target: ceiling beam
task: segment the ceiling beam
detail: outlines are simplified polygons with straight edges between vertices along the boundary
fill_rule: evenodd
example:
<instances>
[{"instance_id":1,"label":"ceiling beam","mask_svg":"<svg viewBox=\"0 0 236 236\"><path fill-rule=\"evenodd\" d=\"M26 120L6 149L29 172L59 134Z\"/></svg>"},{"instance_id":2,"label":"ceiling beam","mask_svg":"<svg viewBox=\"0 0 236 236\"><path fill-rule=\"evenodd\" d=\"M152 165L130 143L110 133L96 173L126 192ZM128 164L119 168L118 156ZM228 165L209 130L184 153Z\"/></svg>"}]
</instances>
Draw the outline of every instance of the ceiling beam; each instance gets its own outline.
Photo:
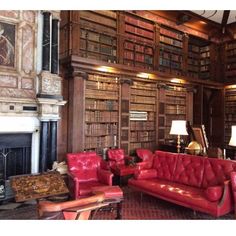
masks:
<instances>
[{"instance_id":1,"label":"ceiling beam","mask_svg":"<svg viewBox=\"0 0 236 236\"><path fill-rule=\"evenodd\" d=\"M227 25L228 17L229 19L230 10L224 10L221 24L222 28L226 26Z\"/></svg>"}]
</instances>

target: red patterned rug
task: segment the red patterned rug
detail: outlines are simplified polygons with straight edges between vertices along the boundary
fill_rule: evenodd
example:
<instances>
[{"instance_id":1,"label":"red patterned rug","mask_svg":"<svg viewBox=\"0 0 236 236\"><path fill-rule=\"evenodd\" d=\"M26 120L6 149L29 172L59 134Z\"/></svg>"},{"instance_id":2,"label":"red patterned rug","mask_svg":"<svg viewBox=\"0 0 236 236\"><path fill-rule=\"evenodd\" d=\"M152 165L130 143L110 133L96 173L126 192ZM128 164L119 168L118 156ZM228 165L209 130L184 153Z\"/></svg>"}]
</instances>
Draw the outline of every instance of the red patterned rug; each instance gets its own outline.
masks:
<instances>
[{"instance_id":1,"label":"red patterned rug","mask_svg":"<svg viewBox=\"0 0 236 236\"><path fill-rule=\"evenodd\" d=\"M148 195L144 194L141 202L141 194L127 187L124 187L124 200L122 206L122 219L127 220L184 220L184 219L197 220L224 219L234 219L234 215L233 212L224 216L217 218L211 216L200 212L194 212L193 210L180 206L171 203ZM19 219L24 220L29 219L37 219L36 205L30 205L24 204L14 209L0 210L0 219ZM104 209L97 212L94 217L94 220L110 220L115 219L116 214L116 210L110 211Z\"/></svg>"}]
</instances>

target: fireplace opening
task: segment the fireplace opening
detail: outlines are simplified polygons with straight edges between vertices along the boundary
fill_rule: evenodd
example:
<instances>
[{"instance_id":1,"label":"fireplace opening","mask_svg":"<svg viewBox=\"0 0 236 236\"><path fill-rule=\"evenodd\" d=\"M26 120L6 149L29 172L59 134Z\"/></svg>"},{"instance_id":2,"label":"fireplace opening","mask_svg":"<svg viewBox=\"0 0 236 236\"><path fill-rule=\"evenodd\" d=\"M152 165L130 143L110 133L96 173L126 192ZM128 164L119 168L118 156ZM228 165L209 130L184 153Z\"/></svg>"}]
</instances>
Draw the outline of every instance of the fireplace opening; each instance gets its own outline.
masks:
<instances>
[{"instance_id":1,"label":"fireplace opening","mask_svg":"<svg viewBox=\"0 0 236 236\"><path fill-rule=\"evenodd\" d=\"M0 183L1 181L0 199L5 198L10 194L9 184L9 177L12 176L24 174L31 174L31 155L32 137L32 133L6 133L4 134L0 134Z\"/></svg>"}]
</instances>

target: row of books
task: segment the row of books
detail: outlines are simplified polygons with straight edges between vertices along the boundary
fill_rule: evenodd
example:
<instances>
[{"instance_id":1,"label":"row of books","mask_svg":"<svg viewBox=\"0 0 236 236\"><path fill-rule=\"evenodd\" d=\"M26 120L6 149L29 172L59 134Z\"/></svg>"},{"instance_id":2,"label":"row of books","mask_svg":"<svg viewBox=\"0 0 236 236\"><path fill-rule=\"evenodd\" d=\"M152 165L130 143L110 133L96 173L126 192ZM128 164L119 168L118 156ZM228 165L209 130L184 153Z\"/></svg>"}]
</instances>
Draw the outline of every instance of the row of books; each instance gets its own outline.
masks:
<instances>
[{"instance_id":1,"label":"row of books","mask_svg":"<svg viewBox=\"0 0 236 236\"><path fill-rule=\"evenodd\" d=\"M96 135L94 136L114 135L118 133L118 130L117 123L105 124L98 124L94 123L96 124L85 124L85 135Z\"/></svg>"},{"instance_id":2,"label":"row of books","mask_svg":"<svg viewBox=\"0 0 236 236\"><path fill-rule=\"evenodd\" d=\"M160 28L160 34L173 38L180 40L184 39L183 38L183 34L172 31L164 28Z\"/></svg>"},{"instance_id":3,"label":"row of books","mask_svg":"<svg viewBox=\"0 0 236 236\"><path fill-rule=\"evenodd\" d=\"M225 96L225 100L228 101L236 101L236 94L234 95L229 96L227 95Z\"/></svg>"},{"instance_id":4,"label":"row of books","mask_svg":"<svg viewBox=\"0 0 236 236\"><path fill-rule=\"evenodd\" d=\"M181 63L179 62L175 62L168 59L160 58L159 63L159 65L168 67L176 69L181 69Z\"/></svg>"},{"instance_id":5,"label":"row of books","mask_svg":"<svg viewBox=\"0 0 236 236\"><path fill-rule=\"evenodd\" d=\"M191 65L199 66L200 63L199 60L193 59L188 58L188 64Z\"/></svg>"},{"instance_id":6,"label":"row of books","mask_svg":"<svg viewBox=\"0 0 236 236\"><path fill-rule=\"evenodd\" d=\"M205 58L210 57L210 52L208 51L204 52L201 53L201 58Z\"/></svg>"},{"instance_id":7,"label":"row of books","mask_svg":"<svg viewBox=\"0 0 236 236\"><path fill-rule=\"evenodd\" d=\"M236 54L236 48L234 49L233 49L227 52L227 56L229 57L230 56L235 56Z\"/></svg>"},{"instance_id":8,"label":"row of books","mask_svg":"<svg viewBox=\"0 0 236 236\"><path fill-rule=\"evenodd\" d=\"M114 111L85 111L85 121L88 122L108 122L106 123L113 122L118 122L118 112Z\"/></svg>"},{"instance_id":9,"label":"row of books","mask_svg":"<svg viewBox=\"0 0 236 236\"><path fill-rule=\"evenodd\" d=\"M131 103L130 108L130 110L139 111L155 111L155 105L149 104L141 104L135 103L137 104Z\"/></svg>"},{"instance_id":10,"label":"row of books","mask_svg":"<svg viewBox=\"0 0 236 236\"><path fill-rule=\"evenodd\" d=\"M89 98L99 99L116 100L118 99L118 92L114 91L107 91L105 92L102 90L86 89L85 94L86 97Z\"/></svg>"},{"instance_id":11,"label":"row of books","mask_svg":"<svg viewBox=\"0 0 236 236\"><path fill-rule=\"evenodd\" d=\"M168 96L168 94L165 98L166 103L177 104L181 105L185 105L186 103L186 99L183 97L178 97L177 95L175 96Z\"/></svg>"},{"instance_id":12,"label":"row of books","mask_svg":"<svg viewBox=\"0 0 236 236\"><path fill-rule=\"evenodd\" d=\"M188 47L189 51L197 53L201 52L200 51L200 47L195 45L189 44L188 43Z\"/></svg>"},{"instance_id":13,"label":"row of books","mask_svg":"<svg viewBox=\"0 0 236 236\"><path fill-rule=\"evenodd\" d=\"M124 58L130 60L134 60L138 62L141 62L149 64L153 64L153 58L152 56L143 54L136 52L135 53L131 51L124 51Z\"/></svg>"},{"instance_id":14,"label":"row of books","mask_svg":"<svg viewBox=\"0 0 236 236\"><path fill-rule=\"evenodd\" d=\"M146 87L145 86L141 88L143 89L136 89L133 85L131 88L131 94L134 95L147 96L156 97L156 91L154 90L150 90L146 91Z\"/></svg>"},{"instance_id":15,"label":"row of books","mask_svg":"<svg viewBox=\"0 0 236 236\"><path fill-rule=\"evenodd\" d=\"M155 130L155 124L154 120L149 120L147 121L130 121L130 130L135 131L140 131L151 130Z\"/></svg>"},{"instance_id":16,"label":"row of books","mask_svg":"<svg viewBox=\"0 0 236 236\"><path fill-rule=\"evenodd\" d=\"M134 131L130 133L130 142L140 142L155 141L155 137L156 135L155 131L140 131L134 132Z\"/></svg>"},{"instance_id":17,"label":"row of books","mask_svg":"<svg viewBox=\"0 0 236 236\"><path fill-rule=\"evenodd\" d=\"M189 70L187 73L189 77L195 78L199 78L199 74L198 71L191 70L193 71Z\"/></svg>"},{"instance_id":18,"label":"row of books","mask_svg":"<svg viewBox=\"0 0 236 236\"><path fill-rule=\"evenodd\" d=\"M184 114L168 114L166 117L165 122L165 126L170 127L172 123L172 120L186 120L186 115Z\"/></svg>"},{"instance_id":19,"label":"row of books","mask_svg":"<svg viewBox=\"0 0 236 236\"><path fill-rule=\"evenodd\" d=\"M131 98L131 102L136 103L151 104L156 104L156 99L155 97L139 96L132 95Z\"/></svg>"},{"instance_id":20,"label":"row of books","mask_svg":"<svg viewBox=\"0 0 236 236\"><path fill-rule=\"evenodd\" d=\"M154 37L154 32L152 31L150 31L137 27L134 26L129 24L125 24L125 31L131 33L144 37L151 39L155 38Z\"/></svg>"},{"instance_id":21,"label":"row of books","mask_svg":"<svg viewBox=\"0 0 236 236\"><path fill-rule=\"evenodd\" d=\"M206 46L200 47L200 51L201 53L204 52L209 52L210 50L210 46L208 45Z\"/></svg>"},{"instance_id":22,"label":"row of books","mask_svg":"<svg viewBox=\"0 0 236 236\"><path fill-rule=\"evenodd\" d=\"M118 102L113 100L105 100L105 101L93 99L86 99L85 102L85 109L88 110L106 110L111 111L118 110Z\"/></svg>"},{"instance_id":23,"label":"row of books","mask_svg":"<svg viewBox=\"0 0 236 236\"><path fill-rule=\"evenodd\" d=\"M155 148L155 142L142 142L138 143L131 143L130 146L130 153L134 155L136 154L136 149L141 148L145 149L154 150Z\"/></svg>"},{"instance_id":24,"label":"row of books","mask_svg":"<svg viewBox=\"0 0 236 236\"><path fill-rule=\"evenodd\" d=\"M205 72L202 72L199 74L199 78L203 79L207 79L210 78L210 73L207 71L203 71Z\"/></svg>"},{"instance_id":25,"label":"row of books","mask_svg":"<svg viewBox=\"0 0 236 236\"><path fill-rule=\"evenodd\" d=\"M153 39L147 38L148 37L143 37L139 35L133 34L128 32L127 31L125 35L126 39L127 39L134 42L146 45L153 46Z\"/></svg>"},{"instance_id":26,"label":"row of books","mask_svg":"<svg viewBox=\"0 0 236 236\"><path fill-rule=\"evenodd\" d=\"M202 66L206 65L209 65L210 63L210 59L209 58L205 58L200 60L200 65L204 65Z\"/></svg>"},{"instance_id":27,"label":"row of books","mask_svg":"<svg viewBox=\"0 0 236 236\"><path fill-rule=\"evenodd\" d=\"M118 140L116 135L112 135L108 136L94 137L87 136L86 138L85 136L85 149L88 149L100 147L104 148L107 147L113 147L117 146Z\"/></svg>"},{"instance_id":28,"label":"row of books","mask_svg":"<svg viewBox=\"0 0 236 236\"><path fill-rule=\"evenodd\" d=\"M160 51L168 51L172 53L182 54L183 53L183 49L181 48L176 47L171 45L164 44L160 42Z\"/></svg>"},{"instance_id":29,"label":"row of books","mask_svg":"<svg viewBox=\"0 0 236 236\"><path fill-rule=\"evenodd\" d=\"M125 15L125 22L126 22L135 26L137 26L141 28L146 29L150 31L153 31L154 30L154 26L153 23L148 22L144 21L144 20L129 16Z\"/></svg>"},{"instance_id":30,"label":"row of books","mask_svg":"<svg viewBox=\"0 0 236 236\"><path fill-rule=\"evenodd\" d=\"M206 66L201 66L200 68L200 72L202 72L209 71L210 67L210 65L204 65Z\"/></svg>"},{"instance_id":31,"label":"row of books","mask_svg":"<svg viewBox=\"0 0 236 236\"><path fill-rule=\"evenodd\" d=\"M124 44L124 48L127 49L137 52L140 52L146 54L153 55L153 47L148 46L139 44L133 42L127 41L125 41Z\"/></svg>"},{"instance_id":32,"label":"row of books","mask_svg":"<svg viewBox=\"0 0 236 236\"><path fill-rule=\"evenodd\" d=\"M118 83L118 79L117 77L105 76L100 75L96 74L89 74L88 76L88 80L91 81L95 81L97 82L100 81L98 82L109 83L107 84L112 83Z\"/></svg>"},{"instance_id":33,"label":"row of books","mask_svg":"<svg viewBox=\"0 0 236 236\"><path fill-rule=\"evenodd\" d=\"M235 63L229 64L228 64L226 68L228 69L226 70L236 70L236 61ZM227 73L227 72L226 71L226 73Z\"/></svg>"},{"instance_id":34,"label":"row of books","mask_svg":"<svg viewBox=\"0 0 236 236\"><path fill-rule=\"evenodd\" d=\"M234 76L235 78L236 74L236 70L230 70L225 72L227 77L229 77Z\"/></svg>"},{"instance_id":35,"label":"row of books","mask_svg":"<svg viewBox=\"0 0 236 236\"><path fill-rule=\"evenodd\" d=\"M199 71L199 66L195 65L188 65L188 71L190 71L198 73Z\"/></svg>"},{"instance_id":36,"label":"row of books","mask_svg":"<svg viewBox=\"0 0 236 236\"><path fill-rule=\"evenodd\" d=\"M138 82L134 81L133 85L132 86L132 91L135 87L135 89L146 90L155 90L156 92L156 84L154 83ZM148 91L149 94L152 92Z\"/></svg>"},{"instance_id":37,"label":"row of books","mask_svg":"<svg viewBox=\"0 0 236 236\"><path fill-rule=\"evenodd\" d=\"M186 114L186 106L182 106L177 104L178 105L174 105L166 104L165 110L166 114Z\"/></svg>"},{"instance_id":38,"label":"row of books","mask_svg":"<svg viewBox=\"0 0 236 236\"><path fill-rule=\"evenodd\" d=\"M163 42L167 44L170 44L176 47L183 48L183 44L182 42L168 37L161 35L160 38L160 42Z\"/></svg>"},{"instance_id":39,"label":"row of books","mask_svg":"<svg viewBox=\"0 0 236 236\"><path fill-rule=\"evenodd\" d=\"M149 70L153 69L153 65L152 62L147 62L147 64L144 60L144 62L136 61L125 58L124 59L123 64L128 66L132 66L143 69L151 69Z\"/></svg>"},{"instance_id":40,"label":"row of books","mask_svg":"<svg viewBox=\"0 0 236 236\"><path fill-rule=\"evenodd\" d=\"M116 91L116 93L119 89L119 86L117 82L116 84L116 81L107 82L99 81L101 80L95 81L88 80L87 82L86 80L86 89L90 89L112 91Z\"/></svg>"},{"instance_id":41,"label":"row of books","mask_svg":"<svg viewBox=\"0 0 236 236\"><path fill-rule=\"evenodd\" d=\"M233 114L231 113L236 113L236 107L232 108L234 109L226 109L225 112L226 113L225 116L225 120L228 121L235 121L236 120L236 116Z\"/></svg>"},{"instance_id":42,"label":"row of books","mask_svg":"<svg viewBox=\"0 0 236 236\"><path fill-rule=\"evenodd\" d=\"M85 50L80 50L79 55L81 57L87 58L90 59L98 60L107 62L112 63L117 63L117 58L114 56L104 55L100 53L96 53L95 51L95 53Z\"/></svg>"},{"instance_id":43,"label":"row of books","mask_svg":"<svg viewBox=\"0 0 236 236\"><path fill-rule=\"evenodd\" d=\"M234 43L227 43L226 46L226 50L229 50L236 49L236 42L232 42Z\"/></svg>"},{"instance_id":44,"label":"row of books","mask_svg":"<svg viewBox=\"0 0 236 236\"><path fill-rule=\"evenodd\" d=\"M168 52L162 51L160 53L160 58L168 59L172 61L181 62L182 62L182 57L183 59L182 55L176 54L172 54Z\"/></svg>"}]
</instances>

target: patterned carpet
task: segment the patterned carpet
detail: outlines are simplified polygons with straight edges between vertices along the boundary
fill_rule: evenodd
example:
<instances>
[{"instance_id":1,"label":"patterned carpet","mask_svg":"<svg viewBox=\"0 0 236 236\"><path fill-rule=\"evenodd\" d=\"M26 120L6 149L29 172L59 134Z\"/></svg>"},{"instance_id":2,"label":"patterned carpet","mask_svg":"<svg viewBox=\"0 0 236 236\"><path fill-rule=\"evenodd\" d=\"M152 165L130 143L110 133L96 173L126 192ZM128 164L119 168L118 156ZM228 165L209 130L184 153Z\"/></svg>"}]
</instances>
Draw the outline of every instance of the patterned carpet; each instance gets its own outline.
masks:
<instances>
[{"instance_id":1,"label":"patterned carpet","mask_svg":"<svg viewBox=\"0 0 236 236\"><path fill-rule=\"evenodd\" d=\"M215 218L209 215L199 212L194 212L193 210L180 206L162 200L148 195L144 195L141 203L140 193L133 190L127 187L123 187L125 198L122 205L122 219L127 220L172 220L170 219L179 220L190 219L196 220L200 219L201 220L207 219L208 220L215 219L224 220L231 220L235 218L233 212L219 218ZM15 219L24 220L29 219L27 220L37 219L36 205L29 204L24 204L14 209L4 210L0 210L0 219L9 219L13 220ZM114 219L116 215L116 211L114 209L113 211L101 210L96 213L93 220L107 220Z\"/></svg>"}]
</instances>

